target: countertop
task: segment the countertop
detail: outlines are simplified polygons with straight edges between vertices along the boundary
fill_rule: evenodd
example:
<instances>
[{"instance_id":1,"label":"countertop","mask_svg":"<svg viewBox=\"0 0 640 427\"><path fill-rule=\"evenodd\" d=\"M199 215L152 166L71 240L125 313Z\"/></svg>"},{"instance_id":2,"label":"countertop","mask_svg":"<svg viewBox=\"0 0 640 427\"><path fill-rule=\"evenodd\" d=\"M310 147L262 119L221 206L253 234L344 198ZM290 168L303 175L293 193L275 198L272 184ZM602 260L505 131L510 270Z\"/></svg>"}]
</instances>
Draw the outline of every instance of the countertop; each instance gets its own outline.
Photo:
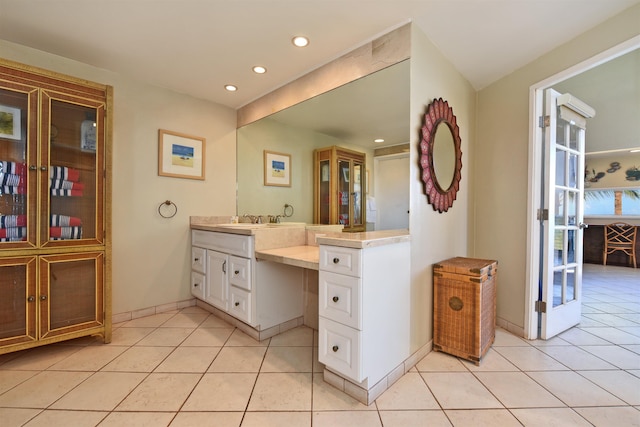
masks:
<instances>
[{"instance_id":1,"label":"countertop","mask_svg":"<svg viewBox=\"0 0 640 427\"><path fill-rule=\"evenodd\" d=\"M316 243L321 244L352 248L365 248L405 242L410 240L410 235L408 230L389 230L349 233L328 233L324 235L317 234Z\"/></svg>"},{"instance_id":2,"label":"countertop","mask_svg":"<svg viewBox=\"0 0 640 427\"><path fill-rule=\"evenodd\" d=\"M255 252L256 259L270 261L294 266L314 270L319 270L319 246L304 245L306 246L296 246L283 248L263 250Z\"/></svg>"}]
</instances>

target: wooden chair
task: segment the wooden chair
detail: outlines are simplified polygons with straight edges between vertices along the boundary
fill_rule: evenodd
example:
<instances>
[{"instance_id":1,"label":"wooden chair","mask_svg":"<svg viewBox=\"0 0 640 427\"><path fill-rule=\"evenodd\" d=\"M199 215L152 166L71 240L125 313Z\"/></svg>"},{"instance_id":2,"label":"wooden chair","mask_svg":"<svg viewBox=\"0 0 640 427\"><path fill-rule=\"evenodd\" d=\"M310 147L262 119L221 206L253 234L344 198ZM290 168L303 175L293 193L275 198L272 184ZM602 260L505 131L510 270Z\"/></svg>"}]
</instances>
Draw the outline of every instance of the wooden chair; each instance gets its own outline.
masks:
<instances>
[{"instance_id":1,"label":"wooden chair","mask_svg":"<svg viewBox=\"0 0 640 427\"><path fill-rule=\"evenodd\" d=\"M630 261L635 269L637 266L635 252L636 239L637 231L637 227L631 225L626 223L613 223L604 226L604 240L603 261L603 265L606 265L608 255L616 251L621 251L630 257Z\"/></svg>"}]
</instances>

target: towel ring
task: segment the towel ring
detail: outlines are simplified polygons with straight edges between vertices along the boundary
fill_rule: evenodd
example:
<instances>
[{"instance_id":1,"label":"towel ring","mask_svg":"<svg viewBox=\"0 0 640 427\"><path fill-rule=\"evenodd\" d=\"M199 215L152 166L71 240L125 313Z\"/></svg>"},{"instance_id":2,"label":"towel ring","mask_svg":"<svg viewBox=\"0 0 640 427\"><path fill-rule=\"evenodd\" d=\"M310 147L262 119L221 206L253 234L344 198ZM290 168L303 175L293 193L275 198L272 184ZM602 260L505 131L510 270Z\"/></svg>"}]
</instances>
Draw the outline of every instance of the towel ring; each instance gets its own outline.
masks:
<instances>
[{"instance_id":1,"label":"towel ring","mask_svg":"<svg viewBox=\"0 0 640 427\"><path fill-rule=\"evenodd\" d=\"M285 204L284 206L283 215L285 217L290 217L293 215L294 211L294 210L293 206L289 204Z\"/></svg>"},{"instance_id":2,"label":"towel ring","mask_svg":"<svg viewBox=\"0 0 640 427\"><path fill-rule=\"evenodd\" d=\"M177 213L178 208L177 207L175 203L169 200L164 201L166 202L161 203L158 207L158 214L164 218L170 218L174 217ZM163 213L163 206L165 206L168 208L165 208ZM173 211L171 214L171 206Z\"/></svg>"}]
</instances>

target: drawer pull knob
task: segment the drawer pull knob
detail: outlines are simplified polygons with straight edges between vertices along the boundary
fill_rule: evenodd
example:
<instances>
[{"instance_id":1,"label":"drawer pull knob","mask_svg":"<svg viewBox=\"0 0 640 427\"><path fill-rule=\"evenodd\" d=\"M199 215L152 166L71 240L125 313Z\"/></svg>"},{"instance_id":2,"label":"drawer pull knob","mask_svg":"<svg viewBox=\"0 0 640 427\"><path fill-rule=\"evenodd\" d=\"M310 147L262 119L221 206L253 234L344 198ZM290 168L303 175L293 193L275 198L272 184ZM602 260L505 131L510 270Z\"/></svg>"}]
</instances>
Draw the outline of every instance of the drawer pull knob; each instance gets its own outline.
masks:
<instances>
[{"instance_id":1,"label":"drawer pull knob","mask_svg":"<svg viewBox=\"0 0 640 427\"><path fill-rule=\"evenodd\" d=\"M199 285L200 284L196 283L195 282L194 287L198 287Z\"/></svg>"},{"instance_id":2,"label":"drawer pull knob","mask_svg":"<svg viewBox=\"0 0 640 427\"><path fill-rule=\"evenodd\" d=\"M235 275L237 275L241 272L238 270L236 270L234 271Z\"/></svg>"},{"instance_id":3,"label":"drawer pull knob","mask_svg":"<svg viewBox=\"0 0 640 427\"><path fill-rule=\"evenodd\" d=\"M335 344L332 348L333 352L337 352L339 349L340 348L336 345Z\"/></svg>"},{"instance_id":4,"label":"drawer pull knob","mask_svg":"<svg viewBox=\"0 0 640 427\"><path fill-rule=\"evenodd\" d=\"M333 262L334 264L338 264L340 260L338 257L334 257L336 258L333 258Z\"/></svg>"},{"instance_id":5,"label":"drawer pull knob","mask_svg":"<svg viewBox=\"0 0 640 427\"><path fill-rule=\"evenodd\" d=\"M337 296L335 296L332 298L333 302L337 303L339 301L339 297Z\"/></svg>"},{"instance_id":6,"label":"drawer pull knob","mask_svg":"<svg viewBox=\"0 0 640 427\"><path fill-rule=\"evenodd\" d=\"M236 307L240 305L241 304L237 301L236 300L235 305Z\"/></svg>"},{"instance_id":7,"label":"drawer pull knob","mask_svg":"<svg viewBox=\"0 0 640 427\"><path fill-rule=\"evenodd\" d=\"M199 262L199 258L194 258L195 263L196 262Z\"/></svg>"}]
</instances>

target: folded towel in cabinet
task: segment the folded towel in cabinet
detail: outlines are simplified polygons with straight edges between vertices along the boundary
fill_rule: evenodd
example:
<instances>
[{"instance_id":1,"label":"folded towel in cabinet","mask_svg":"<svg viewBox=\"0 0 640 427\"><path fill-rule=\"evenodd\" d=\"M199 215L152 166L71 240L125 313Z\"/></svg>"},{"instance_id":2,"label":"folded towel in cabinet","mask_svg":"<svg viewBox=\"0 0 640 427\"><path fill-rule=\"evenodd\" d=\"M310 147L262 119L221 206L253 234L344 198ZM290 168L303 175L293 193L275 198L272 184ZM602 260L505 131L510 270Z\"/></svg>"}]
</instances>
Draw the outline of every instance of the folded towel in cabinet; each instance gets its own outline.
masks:
<instances>
[{"instance_id":1,"label":"folded towel in cabinet","mask_svg":"<svg viewBox=\"0 0 640 427\"><path fill-rule=\"evenodd\" d=\"M50 217L50 227L60 227L79 226L83 225L80 218L63 215L52 214Z\"/></svg>"},{"instance_id":2,"label":"folded towel in cabinet","mask_svg":"<svg viewBox=\"0 0 640 427\"><path fill-rule=\"evenodd\" d=\"M65 189L59 189L53 188L50 190L52 196L60 196L75 197L79 197L83 196L83 190Z\"/></svg>"},{"instance_id":3,"label":"folded towel in cabinet","mask_svg":"<svg viewBox=\"0 0 640 427\"><path fill-rule=\"evenodd\" d=\"M17 195L26 194L26 186L13 186L3 185L5 186L0 186L0 195L4 194L7 195Z\"/></svg>"},{"instance_id":4,"label":"folded towel in cabinet","mask_svg":"<svg viewBox=\"0 0 640 427\"><path fill-rule=\"evenodd\" d=\"M6 239L9 241L21 240L25 240L27 234L26 227L10 227L6 228L0 228L0 239Z\"/></svg>"},{"instance_id":5,"label":"folded towel in cabinet","mask_svg":"<svg viewBox=\"0 0 640 427\"><path fill-rule=\"evenodd\" d=\"M27 167L25 163L20 163L8 161L4 161L0 160L0 172L5 173L16 175L25 176L27 171Z\"/></svg>"},{"instance_id":6,"label":"folded towel in cabinet","mask_svg":"<svg viewBox=\"0 0 640 427\"><path fill-rule=\"evenodd\" d=\"M0 185L5 186L26 186L26 181L23 176L9 173L5 173L0 171Z\"/></svg>"},{"instance_id":7,"label":"folded towel in cabinet","mask_svg":"<svg viewBox=\"0 0 640 427\"><path fill-rule=\"evenodd\" d=\"M0 228L21 227L26 226L26 215L0 215Z\"/></svg>"},{"instance_id":8,"label":"folded towel in cabinet","mask_svg":"<svg viewBox=\"0 0 640 427\"><path fill-rule=\"evenodd\" d=\"M50 237L52 240L65 239L82 239L82 227L76 226L78 227L49 227Z\"/></svg>"},{"instance_id":9,"label":"folded towel in cabinet","mask_svg":"<svg viewBox=\"0 0 640 427\"><path fill-rule=\"evenodd\" d=\"M80 171L76 169L66 167L58 166L50 166L50 178L56 180L64 180L76 182L80 181Z\"/></svg>"},{"instance_id":10,"label":"folded towel in cabinet","mask_svg":"<svg viewBox=\"0 0 640 427\"><path fill-rule=\"evenodd\" d=\"M84 184L80 182L76 182L72 181L57 179L50 179L50 188L59 189L65 189L72 190L70 189L79 190L84 190Z\"/></svg>"}]
</instances>

